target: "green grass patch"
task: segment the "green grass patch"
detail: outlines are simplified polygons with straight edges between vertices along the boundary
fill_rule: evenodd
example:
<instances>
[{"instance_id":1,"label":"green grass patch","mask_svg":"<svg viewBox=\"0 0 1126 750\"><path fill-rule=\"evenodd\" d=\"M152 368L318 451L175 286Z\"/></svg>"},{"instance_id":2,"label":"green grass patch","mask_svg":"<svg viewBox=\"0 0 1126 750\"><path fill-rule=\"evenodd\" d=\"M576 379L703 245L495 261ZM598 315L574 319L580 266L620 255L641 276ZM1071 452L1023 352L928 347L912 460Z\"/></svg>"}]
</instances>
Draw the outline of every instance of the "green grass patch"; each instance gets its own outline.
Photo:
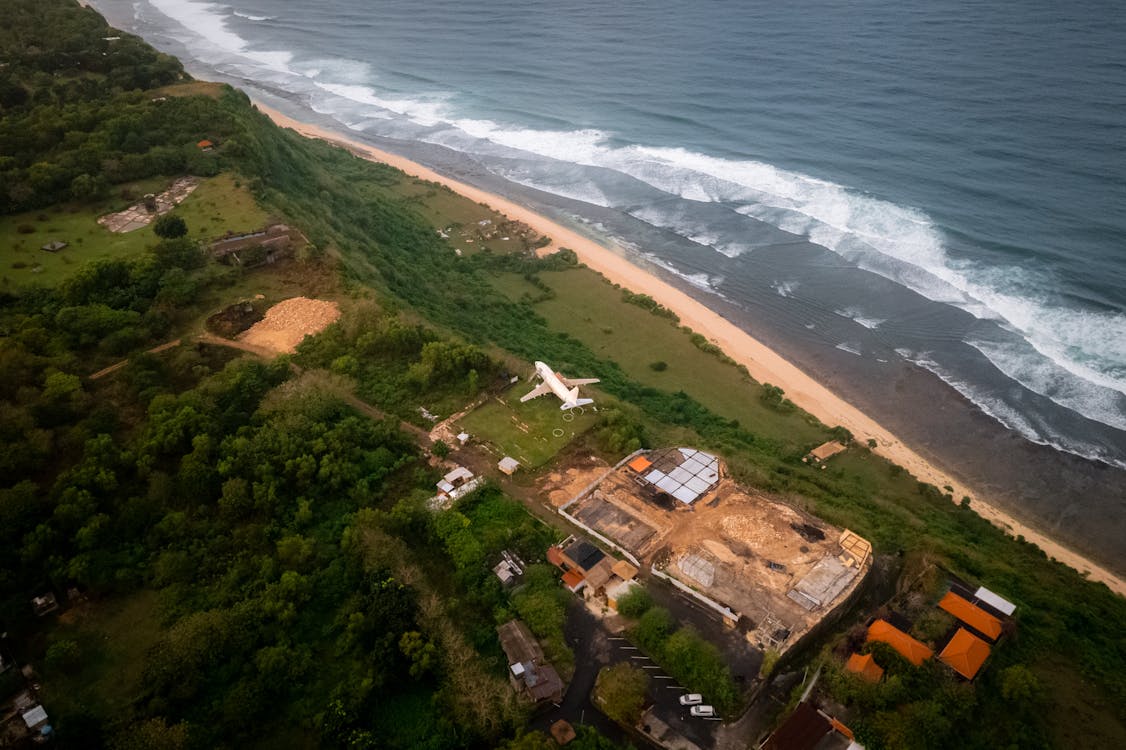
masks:
<instances>
[{"instance_id":1,"label":"green grass patch","mask_svg":"<svg viewBox=\"0 0 1126 750\"><path fill-rule=\"evenodd\" d=\"M795 411L783 412L762 402L762 387L734 365L700 349L689 334L669 319L623 299L622 291L589 269L575 269L558 272L544 272L539 275L557 294L535 305L536 312L545 317L550 327L564 332L585 344L596 355L616 362L631 379L643 385L669 392L683 391L715 413L757 433L779 438L793 445L802 446L823 441L824 433L821 428L795 417ZM497 287L508 294L521 286L535 289L521 277L510 273Z\"/></svg>"},{"instance_id":2,"label":"green grass patch","mask_svg":"<svg viewBox=\"0 0 1126 750\"><path fill-rule=\"evenodd\" d=\"M127 233L110 232L96 222L98 217L106 213L122 210L136 201L120 197L124 189L138 198L149 192L160 192L170 185L172 178L153 178L115 188L114 196L92 204L65 204L0 218L0 288L16 288L32 285L54 286L64 281L85 264L93 261L136 257L158 241L150 225ZM191 237L202 241L217 238L229 230L237 233L262 227L268 221L268 214L258 206L253 197L229 172L203 181L174 212L186 221ZM54 253L41 250L42 246L56 240L68 243L68 247Z\"/></svg>"},{"instance_id":3,"label":"green grass patch","mask_svg":"<svg viewBox=\"0 0 1126 750\"><path fill-rule=\"evenodd\" d=\"M125 713L142 689L141 680L146 654L162 634L157 593L147 590L142 590L133 595L84 606L66 613L49 636L49 645L68 640L77 643L77 656L72 665L66 668L48 663L42 667L44 702L60 714L78 713L91 706L100 716L115 716Z\"/></svg>"},{"instance_id":4,"label":"green grass patch","mask_svg":"<svg viewBox=\"0 0 1126 750\"><path fill-rule=\"evenodd\" d=\"M174 84L154 89L150 93L153 97L164 96L206 96L217 100L222 96L226 88L225 84L205 81L189 81L189 82Z\"/></svg>"},{"instance_id":5,"label":"green grass patch","mask_svg":"<svg viewBox=\"0 0 1126 750\"><path fill-rule=\"evenodd\" d=\"M597 422L598 416L590 406L565 412L559 409L559 400L549 394L523 404L518 402L518 392L514 389L507 404L492 399L459 420L462 429L492 445L498 452L515 458L528 468L535 468L543 465L574 439L584 433ZM517 387L527 389L527 384L522 383Z\"/></svg>"}]
</instances>

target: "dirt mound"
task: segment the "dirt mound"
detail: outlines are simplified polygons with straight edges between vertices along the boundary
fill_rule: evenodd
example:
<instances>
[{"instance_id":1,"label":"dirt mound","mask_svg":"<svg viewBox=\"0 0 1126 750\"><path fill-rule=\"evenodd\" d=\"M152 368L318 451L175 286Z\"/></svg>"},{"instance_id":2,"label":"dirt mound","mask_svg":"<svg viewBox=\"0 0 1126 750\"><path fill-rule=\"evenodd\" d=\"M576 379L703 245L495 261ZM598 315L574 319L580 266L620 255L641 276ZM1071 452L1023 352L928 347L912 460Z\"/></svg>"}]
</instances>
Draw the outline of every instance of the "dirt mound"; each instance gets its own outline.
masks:
<instances>
[{"instance_id":1,"label":"dirt mound","mask_svg":"<svg viewBox=\"0 0 1126 750\"><path fill-rule=\"evenodd\" d=\"M335 302L297 297L276 304L267 311L263 319L247 330L239 339L249 344L270 349L279 353L292 353L305 336L315 334L323 330L340 317L339 307Z\"/></svg>"}]
</instances>

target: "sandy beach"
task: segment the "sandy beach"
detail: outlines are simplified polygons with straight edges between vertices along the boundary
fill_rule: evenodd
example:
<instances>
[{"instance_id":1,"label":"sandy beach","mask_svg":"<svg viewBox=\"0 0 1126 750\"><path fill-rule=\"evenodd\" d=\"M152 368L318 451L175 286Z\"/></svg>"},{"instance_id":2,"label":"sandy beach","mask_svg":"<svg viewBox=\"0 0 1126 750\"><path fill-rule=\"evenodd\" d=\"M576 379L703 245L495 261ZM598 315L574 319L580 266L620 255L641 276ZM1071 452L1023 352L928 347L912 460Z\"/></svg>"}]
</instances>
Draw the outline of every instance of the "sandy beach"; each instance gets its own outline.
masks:
<instances>
[{"instance_id":1,"label":"sandy beach","mask_svg":"<svg viewBox=\"0 0 1126 750\"><path fill-rule=\"evenodd\" d=\"M761 382L768 382L783 388L788 398L829 426L841 425L849 430L861 443L874 438L877 452L903 467L920 480L940 487L951 486L955 500L969 495L974 511L1010 534L1023 536L1051 556L1126 596L1126 582L1108 570L1019 521L918 454L888 430L729 321L679 289L627 260L621 252L603 245L507 199L441 175L421 165L322 128L299 122L257 101L256 106L280 126L290 128L303 135L332 142L366 158L393 166L413 176L440 183L476 202L482 202L552 238L552 244L540 251L547 254L563 246L575 251L581 262L615 283L652 297L679 315L682 324L707 337L735 361L746 366L752 377Z\"/></svg>"}]
</instances>

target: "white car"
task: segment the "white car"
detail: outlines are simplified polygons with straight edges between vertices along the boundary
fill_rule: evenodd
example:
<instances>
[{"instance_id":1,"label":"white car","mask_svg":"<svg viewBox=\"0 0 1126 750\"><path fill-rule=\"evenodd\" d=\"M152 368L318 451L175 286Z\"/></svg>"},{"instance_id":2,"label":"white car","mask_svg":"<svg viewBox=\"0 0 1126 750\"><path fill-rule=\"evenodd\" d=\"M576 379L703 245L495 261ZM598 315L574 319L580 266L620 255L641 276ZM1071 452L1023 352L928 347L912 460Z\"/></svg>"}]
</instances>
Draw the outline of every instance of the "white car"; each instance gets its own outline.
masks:
<instances>
[{"instance_id":1,"label":"white car","mask_svg":"<svg viewBox=\"0 0 1126 750\"><path fill-rule=\"evenodd\" d=\"M682 706L692 706L702 704L703 700L703 695L696 693L681 695L679 701Z\"/></svg>"},{"instance_id":2,"label":"white car","mask_svg":"<svg viewBox=\"0 0 1126 750\"><path fill-rule=\"evenodd\" d=\"M691 707L690 712L691 716L705 718L714 718L716 714L713 706L707 705L695 705Z\"/></svg>"}]
</instances>

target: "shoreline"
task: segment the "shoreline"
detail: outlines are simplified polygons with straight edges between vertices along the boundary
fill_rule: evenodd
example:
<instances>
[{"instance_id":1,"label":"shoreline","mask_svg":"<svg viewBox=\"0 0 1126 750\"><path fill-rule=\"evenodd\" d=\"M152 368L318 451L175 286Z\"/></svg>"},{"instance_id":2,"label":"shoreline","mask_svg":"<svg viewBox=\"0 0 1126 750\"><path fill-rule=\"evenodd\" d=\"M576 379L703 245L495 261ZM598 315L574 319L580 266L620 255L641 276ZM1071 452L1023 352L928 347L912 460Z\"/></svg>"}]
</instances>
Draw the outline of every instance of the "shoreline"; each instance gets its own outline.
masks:
<instances>
[{"instance_id":1,"label":"shoreline","mask_svg":"<svg viewBox=\"0 0 1126 750\"><path fill-rule=\"evenodd\" d=\"M1024 523L979 496L967 486L921 456L884 427L730 321L681 290L636 265L617 252L511 200L442 175L419 164L335 132L294 119L255 99L254 105L280 127L291 129L303 136L332 143L370 160L385 163L415 177L442 184L475 202L485 203L514 220L521 221L553 241L540 251L545 254L566 246L575 252L581 262L610 281L638 293L645 293L677 314L685 325L721 348L730 358L745 366L756 381L782 387L788 399L829 426L843 425L858 441L876 440L875 452L904 468L919 480L941 487L952 486L954 497L970 496L973 511L1012 536L1021 536L1058 561L1072 567L1091 580L1100 581L1120 595L1126 596L1126 580Z\"/></svg>"}]
</instances>

